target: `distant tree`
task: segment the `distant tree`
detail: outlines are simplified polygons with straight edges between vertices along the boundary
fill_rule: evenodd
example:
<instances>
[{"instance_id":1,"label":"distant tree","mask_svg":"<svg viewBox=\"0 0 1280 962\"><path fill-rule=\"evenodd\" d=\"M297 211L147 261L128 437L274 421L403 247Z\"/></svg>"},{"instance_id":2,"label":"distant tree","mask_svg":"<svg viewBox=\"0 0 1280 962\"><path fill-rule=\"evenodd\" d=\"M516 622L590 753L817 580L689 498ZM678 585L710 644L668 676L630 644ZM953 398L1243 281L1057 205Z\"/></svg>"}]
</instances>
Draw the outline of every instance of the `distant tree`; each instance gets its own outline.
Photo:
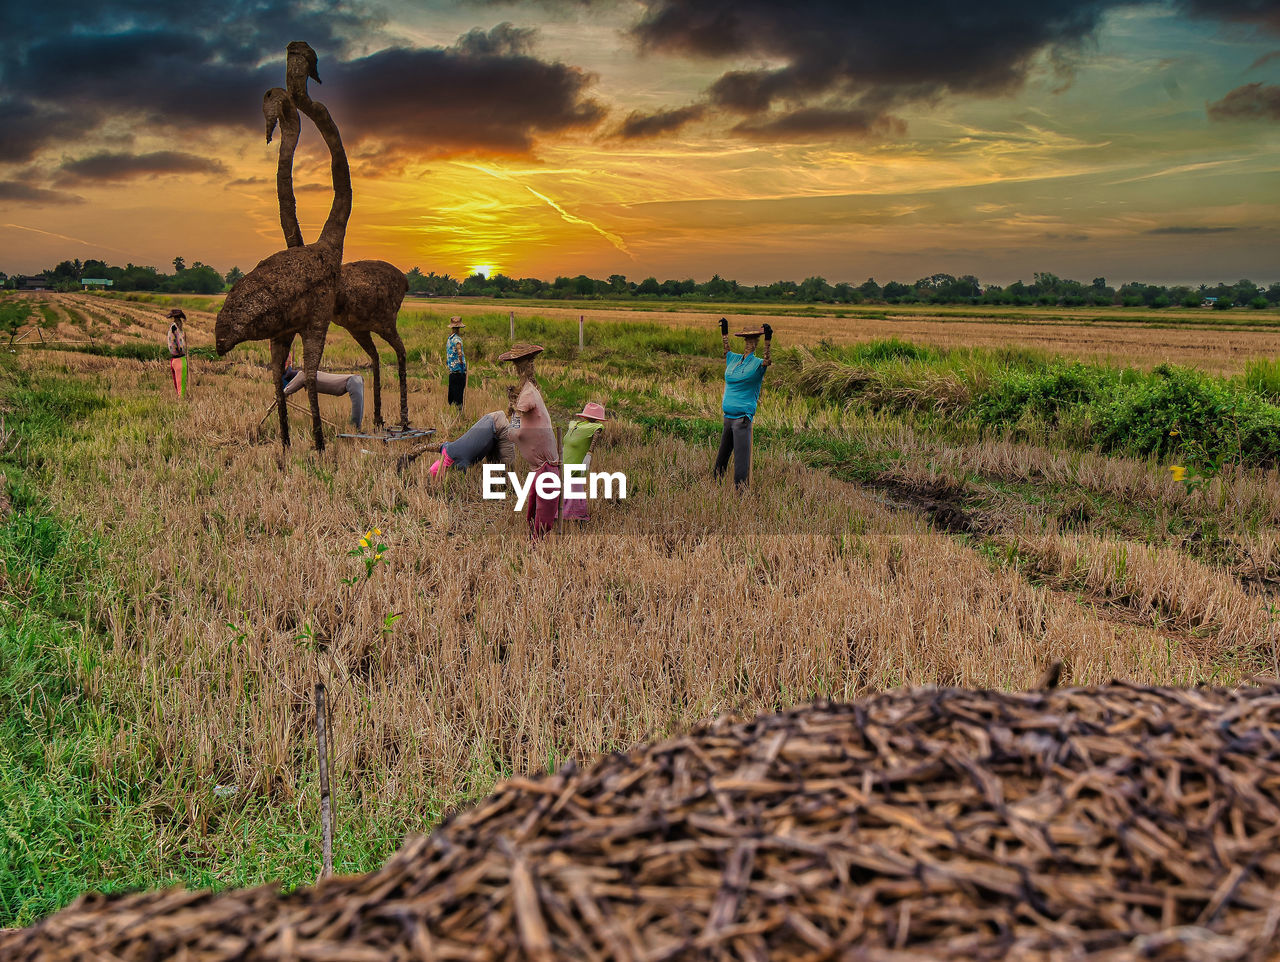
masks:
<instances>
[{"instance_id":1,"label":"distant tree","mask_svg":"<svg viewBox=\"0 0 1280 962\"><path fill-rule=\"evenodd\" d=\"M224 281L228 286L233 285L244 276L242 270L237 266L233 266L224 276Z\"/></svg>"},{"instance_id":2,"label":"distant tree","mask_svg":"<svg viewBox=\"0 0 1280 962\"><path fill-rule=\"evenodd\" d=\"M182 256L178 256L173 259L172 263L176 274L182 273L186 268L185 261Z\"/></svg>"},{"instance_id":3,"label":"distant tree","mask_svg":"<svg viewBox=\"0 0 1280 962\"><path fill-rule=\"evenodd\" d=\"M1265 299L1272 305L1280 304L1280 282L1270 284L1265 294Z\"/></svg>"},{"instance_id":4,"label":"distant tree","mask_svg":"<svg viewBox=\"0 0 1280 962\"><path fill-rule=\"evenodd\" d=\"M832 299L835 290L822 276L811 276L802 281L799 286L798 297L805 302L828 301Z\"/></svg>"},{"instance_id":5,"label":"distant tree","mask_svg":"<svg viewBox=\"0 0 1280 962\"><path fill-rule=\"evenodd\" d=\"M857 288L864 299L872 301L881 299L882 293L882 289L873 278L869 278Z\"/></svg>"},{"instance_id":6,"label":"distant tree","mask_svg":"<svg viewBox=\"0 0 1280 962\"><path fill-rule=\"evenodd\" d=\"M915 299L915 292L913 288L905 284L898 282L892 281L885 284L882 290L882 294L885 300L892 304Z\"/></svg>"},{"instance_id":7,"label":"distant tree","mask_svg":"<svg viewBox=\"0 0 1280 962\"><path fill-rule=\"evenodd\" d=\"M648 295L655 295L660 292L661 286L655 277L651 276L643 280L639 285L636 293Z\"/></svg>"}]
</instances>

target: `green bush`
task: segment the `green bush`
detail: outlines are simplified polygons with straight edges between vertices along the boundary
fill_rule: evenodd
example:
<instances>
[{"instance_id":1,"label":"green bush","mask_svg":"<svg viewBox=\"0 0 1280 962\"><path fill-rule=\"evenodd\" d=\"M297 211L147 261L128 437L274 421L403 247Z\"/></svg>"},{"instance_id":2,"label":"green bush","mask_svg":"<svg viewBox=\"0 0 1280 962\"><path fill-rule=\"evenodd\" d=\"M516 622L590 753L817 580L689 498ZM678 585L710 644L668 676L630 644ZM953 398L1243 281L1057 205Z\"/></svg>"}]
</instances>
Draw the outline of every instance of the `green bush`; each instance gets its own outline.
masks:
<instances>
[{"instance_id":1,"label":"green bush","mask_svg":"<svg viewBox=\"0 0 1280 962\"><path fill-rule=\"evenodd\" d=\"M1175 455L1190 463L1202 463L1214 466L1234 460L1260 464L1280 464L1280 409L1252 393L1242 391L1229 382L1215 379L1193 370L1162 365L1141 382L1121 388L1112 398L1098 406L1094 414L1096 440L1104 450L1123 450L1138 454Z\"/></svg>"},{"instance_id":2,"label":"green bush","mask_svg":"<svg viewBox=\"0 0 1280 962\"><path fill-rule=\"evenodd\" d=\"M1105 369L1076 362L1071 364L1061 363L1038 369L1008 370L975 400L973 412L979 421L988 425L1014 424L1029 416L1056 426L1065 413L1093 404L1115 387L1116 376Z\"/></svg>"}]
</instances>

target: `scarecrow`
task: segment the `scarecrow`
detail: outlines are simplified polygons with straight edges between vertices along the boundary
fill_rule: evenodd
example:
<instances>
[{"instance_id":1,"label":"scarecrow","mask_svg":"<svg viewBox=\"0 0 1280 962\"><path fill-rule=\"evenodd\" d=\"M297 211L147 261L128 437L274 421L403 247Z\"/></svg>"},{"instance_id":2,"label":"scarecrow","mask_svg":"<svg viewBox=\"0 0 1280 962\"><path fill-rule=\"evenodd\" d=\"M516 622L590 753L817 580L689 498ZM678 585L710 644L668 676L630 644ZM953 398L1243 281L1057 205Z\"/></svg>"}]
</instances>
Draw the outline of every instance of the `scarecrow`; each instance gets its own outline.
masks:
<instances>
[{"instance_id":1,"label":"scarecrow","mask_svg":"<svg viewBox=\"0 0 1280 962\"><path fill-rule=\"evenodd\" d=\"M730 351L727 319L722 317L720 324L726 363L724 391L722 405L724 418L721 442L714 465L714 477L724 476L731 453L734 461L734 482L739 488L749 480L753 421L765 372L771 362L772 327L766 323L759 329L743 330L734 335L744 339L744 350L741 354ZM754 352L763 334L765 347L762 357L757 357Z\"/></svg>"},{"instance_id":2,"label":"scarecrow","mask_svg":"<svg viewBox=\"0 0 1280 962\"><path fill-rule=\"evenodd\" d=\"M180 398L185 396L188 383L188 360L184 329L185 314L181 309L173 308L166 315L173 320L168 331L167 342L170 358L169 364L177 396Z\"/></svg>"},{"instance_id":3,"label":"scarecrow","mask_svg":"<svg viewBox=\"0 0 1280 962\"><path fill-rule=\"evenodd\" d=\"M597 435L608 419L603 405L594 401L588 402L570 425L563 439L563 460L566 465L583 464L585 472L589 472L591 464L591 451ZM587 520L589 516L589 501L585 498L570 498L566 490L561 507L561 517L572 520ZM586 494L578 491L575 485L574 492Z\"/></svg>"},{"instance_id":4,"label":"scarecrow","mask_svg":"<svg viewBox=\"0 0 1280 962\"><path fill-rule=\"evenodd\" d=\"M449 325L451 332L446 342L446 357L449 374L448 391L448 402L461 408L466 384L466 360L460 333L465 327L459 316L453 316Z\"/></svg>"},{"instance_id":5,"label":"scarecrow","mask_svg":"<svg viewBox=\"0 0 1280 962\"><path fill-rule=\"evenodd\" d=\"M476 463L503 463L509 467L515 464L514 446L510 438L510 421L506 412L498 410L485 414L475 424L456 440L437 445L427 445L422 451L440 450L441 456L428 468L432 478L437 478L442 469L452 468L464 470Z\"/></svg>"},{"instance_id":6,"label":"scarecrow","mask_svg":"<svg viewBox=\"0 0 1280 962\"><path fill-rule=\"evenodd\" d=\"M362 428L364 407L364 384L362 376L356 374L344 375L318 371L316 375L317 393L333 396L349 395L351 404L351 422L357 431ZM292 356L284 372L284 393L286 397L305 388L305 372L292 366Z\"/></svg>"},{"instance_id":7,"label":"scarecrow","mask_svg":"<svg viewBox=\"0 0 1280 962\"><path fill-rule=\"evenodd\" d=\"M512 399L510 434L519 452L534 469L533 488L529 497L526 515L532 539L537 539L551 529L557 516L558 497L543 498L537 495L536 487L539 474L557 472L560 461L553 425L535 378L535 358L545 349L535 344L517 345L499 356L499 360L513 363L521 380L509 394Z\"/></svg>"}]
</instances>

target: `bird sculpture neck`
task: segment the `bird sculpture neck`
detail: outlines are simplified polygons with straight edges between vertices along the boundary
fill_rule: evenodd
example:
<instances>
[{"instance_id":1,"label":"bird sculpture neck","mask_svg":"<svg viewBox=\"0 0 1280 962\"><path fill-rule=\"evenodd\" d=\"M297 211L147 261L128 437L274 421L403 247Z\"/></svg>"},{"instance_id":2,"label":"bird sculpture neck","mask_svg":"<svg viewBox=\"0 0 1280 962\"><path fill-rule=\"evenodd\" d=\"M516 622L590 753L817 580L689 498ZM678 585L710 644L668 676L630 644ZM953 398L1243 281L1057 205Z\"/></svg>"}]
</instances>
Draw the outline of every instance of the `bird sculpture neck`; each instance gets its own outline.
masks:
<instances>
[{"instance_id":1,"label":"bird sculpture neck","mask_svg":"<svg viewBox=\"0 0 1280 962\"><path fill-rule=\"evenodd\" d=\"M311 100L307 90L307 77L291 70L288 74L289 95L295 106L313 122L321 134L331 154L331 172L334 196L329 215L316 243L336 250L341 259L346 229L352 208L352 188L348 161L339 131L326 107L321 103Z\"/></svg>"},{"instance_id":2,"label":"bird sculpture neck","mask_svg":"<svg viewBox=\"0 0 1280 962\"><path fill-rule=\"evenodd\" d=\"M264 97L264 114L267 124L267 140L269 144L277 122L281 132L277 173L277 186L280 220L287 248L303 246L304 242L297 214L292 172L301 127L299 114L287 92L281 88L271 88Z\"/></svg>"}]
</instances>

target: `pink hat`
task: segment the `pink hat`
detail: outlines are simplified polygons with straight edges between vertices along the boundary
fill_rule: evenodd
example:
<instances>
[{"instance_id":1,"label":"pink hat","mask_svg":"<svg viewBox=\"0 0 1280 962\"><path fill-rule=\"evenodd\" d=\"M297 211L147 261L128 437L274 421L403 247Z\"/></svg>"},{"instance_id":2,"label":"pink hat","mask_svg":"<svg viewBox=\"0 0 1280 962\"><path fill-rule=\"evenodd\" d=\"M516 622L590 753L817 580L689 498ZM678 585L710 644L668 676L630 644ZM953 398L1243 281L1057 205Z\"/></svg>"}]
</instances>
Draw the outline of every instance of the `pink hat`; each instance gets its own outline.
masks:
<instances>
[{"instance_id":1,"label":"pink hat","mask_svg":"<svg viewBox=\"0 0 1280 962\"><path fill-rule=\"evenodd\" d=\"M577 417L597 421L604 421L608 419L604 406L597 402L592 401L585 404L583 411L578 414Z\"/></svg>"}]
</instances>

